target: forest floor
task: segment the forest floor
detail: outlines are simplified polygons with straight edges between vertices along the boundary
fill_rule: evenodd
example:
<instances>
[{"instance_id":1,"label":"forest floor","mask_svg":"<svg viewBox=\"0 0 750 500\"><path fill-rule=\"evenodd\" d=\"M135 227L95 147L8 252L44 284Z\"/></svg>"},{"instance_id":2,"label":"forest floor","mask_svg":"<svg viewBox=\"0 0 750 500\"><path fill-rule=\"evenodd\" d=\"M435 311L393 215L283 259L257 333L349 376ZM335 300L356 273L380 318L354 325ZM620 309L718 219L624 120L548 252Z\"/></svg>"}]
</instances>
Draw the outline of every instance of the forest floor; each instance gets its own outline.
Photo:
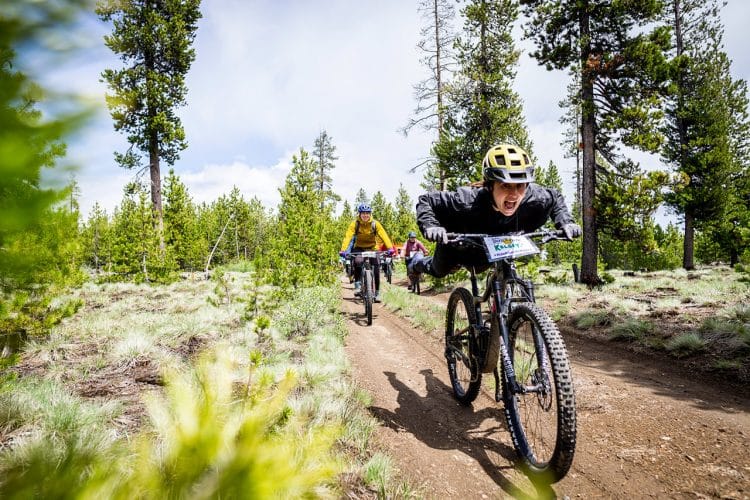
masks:
<instances>
[{"instance_id":1,"label":"forest floor","mask_svg":"<svg viewBox=\"0 0 750 500\"><path fill-rule=\"evenodd\" d=\"M356 382L372 394L371 413L383 423L376 435L377 444L394 458L400 475L426 498L738 498L750 498L750 397L747 384L732 383L682 362L626 348L620 343L603 340L595 331L579 332L564 320L560 324L573 368L577 407L577 443L574 464L566 477L550 486L532 484L513 464L515 455L500 407L494 402L492 382L484 382L483 390L472 406L462 407L454 400L443 354L442 331L426 332L377 303L372 326L365 326L362 304L354 299L350 283L343 281L343 312L348 319L350 333L345 346ZM419 298L445 307L449 293L432 293L428 288Z\"/></svg>"}]
</instances>

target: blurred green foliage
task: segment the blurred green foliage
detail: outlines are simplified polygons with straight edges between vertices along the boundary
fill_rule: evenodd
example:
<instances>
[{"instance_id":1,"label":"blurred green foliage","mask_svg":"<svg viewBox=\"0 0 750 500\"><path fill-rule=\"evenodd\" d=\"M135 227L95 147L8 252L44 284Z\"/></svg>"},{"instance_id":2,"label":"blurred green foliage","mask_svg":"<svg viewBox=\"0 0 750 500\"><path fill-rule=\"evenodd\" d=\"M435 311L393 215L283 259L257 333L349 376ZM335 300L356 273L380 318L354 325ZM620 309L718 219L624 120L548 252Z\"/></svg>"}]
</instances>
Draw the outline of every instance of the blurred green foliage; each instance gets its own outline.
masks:
<instances>
[{"instance_id":1,"label":"blurred green foliage","mask_svg":"<svg viewBox=\"0 0 750 500\"><path fill-rule=\"evenodd\" d=\"M0 306L1 334L25 329L23 318L29 310L38 310L43 307L45 293L49 286L81 282L78 244L76 239L78 214L75 205L61 203L72 187L46 186L43 169L61 169L60 162L66 151L65 138L79 128L88 115L86 107L75 96L65 95L44 88L26 73L19 61L42 55L60 56L71 49L67 30L88 3L83 0L63 0L52 2L20 0L0 4L0 215ZM14 300L20 292L24 300Z\"/></svg>"}]
</instances>

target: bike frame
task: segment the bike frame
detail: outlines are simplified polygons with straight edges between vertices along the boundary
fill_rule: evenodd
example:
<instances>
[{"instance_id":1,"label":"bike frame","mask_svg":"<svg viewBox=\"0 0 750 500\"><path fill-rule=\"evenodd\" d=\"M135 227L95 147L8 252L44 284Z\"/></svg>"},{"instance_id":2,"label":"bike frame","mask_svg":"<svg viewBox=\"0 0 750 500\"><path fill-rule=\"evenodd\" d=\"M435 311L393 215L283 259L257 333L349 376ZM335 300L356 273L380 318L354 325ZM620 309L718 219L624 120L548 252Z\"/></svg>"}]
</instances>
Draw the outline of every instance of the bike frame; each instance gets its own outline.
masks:
<instances>
[{"instance_id":1,"label":"bike frame","mask_svg":"<svg viewBox=\"0 0 750 500\"><path fill-rule=\"evenodd\" d=\"M354 261L355 257L361 257L364 259L362 265L362 269L368 269L372 271L373 267L370 261L371 258L376 258L380 260L381 256L386 254L385 252L373 251L365 251L361 252L350 252L347 257L351 262L352 271L356 265Z\"/></svg>"},{"instance_id":2,"label":"bike frame","mask_svg":"<svg viewBox=\"0 0 750 500\"><path fill-rule=\"evenodd\" d=\"M518 276L513 261L504 260L494 263L494 269L488 278L488 282L483 294L480 297L476 272L473 267L469 269L472 293L478 323L473 326L476 339L483 329L481 303L490 302L490 314L498 321L500 337L500 354L504 375L513 394L536 392L539 386L525 387L518 384L510 356L507 347L510 343L508 320L512 303L517 302L534 302L533 283ZM512 285L519 285L519 289L523 292L523 297L512 297L510 293ZM541 342L538 332L534 332L534 343ZM499 376L495 370L496 379Z\"/></svg>"},{"instance_id":3,"label":"bike frame","mask_svg":"<svg viewBox=\"0 0 750 500\"><path fill-rule=\"evenodd\" d=\"M490 314L498 321L500 338L500 354L503 371L503 375L506 379L512 394L520 394L543 391L547 388L542 384L536 384L532 386L523 386L517 382L516 376L507 346L511 344L508 320L513 302L535 302L534 286L531 280L523 279L518 275L514 261L510 258L494 262L492 273L487 277L487 285L484 291L480 296L475 267L469 267L471 287L476 315L477 323L471 326L474 339L479 339L484 326L481 303L490 302ZM538 331L534 331L533 336L537 355L543 357L543 339ZM494 372L496 384L496 400L500 401L500 392L499 375L496 368ZM545 231L526 234L530 237L539 236L550 237L550 233ZM548 364L545 359L538 359L538 364L546 369ZM521 291L521 297L513 297L513 290ZM480 246L470 239L463 240L473 246ZM481 237L485 235L462 235L472 237ZM484 363L485 359L479 360Z\"/></svg>"}]
</instances>

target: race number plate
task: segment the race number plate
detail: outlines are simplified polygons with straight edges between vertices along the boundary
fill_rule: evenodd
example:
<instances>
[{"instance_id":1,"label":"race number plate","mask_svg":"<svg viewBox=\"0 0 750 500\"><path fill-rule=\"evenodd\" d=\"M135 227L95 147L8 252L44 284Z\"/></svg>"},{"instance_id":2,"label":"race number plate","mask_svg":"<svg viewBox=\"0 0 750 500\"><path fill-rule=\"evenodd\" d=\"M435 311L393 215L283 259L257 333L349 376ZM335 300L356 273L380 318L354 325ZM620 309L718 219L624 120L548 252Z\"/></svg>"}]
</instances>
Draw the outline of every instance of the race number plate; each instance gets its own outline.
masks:
<instances>
[{"instance_id":1,"label":"race number plate","mask_svg":"<svg viewBox=\"0 0 750 500\"><path fill-rule=\"evenodd\" d=\"M484 238L485 247L490 263L504 259L513 259L524 256L536 254L541 252L531 239L523 235L510 235L506 236L492 236Z\"/></svg>"}]
</instances>

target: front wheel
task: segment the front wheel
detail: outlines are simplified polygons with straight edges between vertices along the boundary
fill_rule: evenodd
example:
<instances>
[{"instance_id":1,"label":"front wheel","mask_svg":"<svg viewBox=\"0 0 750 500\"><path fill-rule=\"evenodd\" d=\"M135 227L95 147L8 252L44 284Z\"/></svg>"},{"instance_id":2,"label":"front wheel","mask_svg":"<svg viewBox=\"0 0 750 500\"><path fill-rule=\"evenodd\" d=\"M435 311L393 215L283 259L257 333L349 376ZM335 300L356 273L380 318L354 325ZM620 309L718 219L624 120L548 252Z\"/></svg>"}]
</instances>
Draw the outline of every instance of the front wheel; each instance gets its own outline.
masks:
<instances>
[{"instance_id":1,"label":"front wheel","mask_svg":"<svg viewBox=\"0 0 750 500\"><path fill-rule=\"evenodd\" d=\"M455 398L463 405L468 405L476 399L481 386L481 374L476 357L473 329L477 322L476 314L471 293L466 288L457 288L451 293L448 304L446 318L445 343L445 354Z\"/></svg>"},{"instance_id":2,"label":"front wheel","mask_svg":"<svg viewBox=\"0 0 750 500\"><path fill-rule=\"evenodd\" d=\"M368 326L372 324L372 308L375 294L374 287L374 279L372 270L368 269L363 270L362 283L362 296L365 307L365 312Z\"/></svg>"},{"instance_id":3,"label":"front wheel","mask_svg":"<svg viewBox=\"0 0 750 500\"><path fill-rule=\"evenodd\" d=\"M549 483L556 482L565 476L572 464L576 440L576 414L573 381L566 348L558 328L542 308L533 303L520 303L514 307L509 320L509 353L518 383L525 391L513 395L505 373L502 378L503 384L504 413L515 449L527 474Z\"/></svg>"}]
</instances>

